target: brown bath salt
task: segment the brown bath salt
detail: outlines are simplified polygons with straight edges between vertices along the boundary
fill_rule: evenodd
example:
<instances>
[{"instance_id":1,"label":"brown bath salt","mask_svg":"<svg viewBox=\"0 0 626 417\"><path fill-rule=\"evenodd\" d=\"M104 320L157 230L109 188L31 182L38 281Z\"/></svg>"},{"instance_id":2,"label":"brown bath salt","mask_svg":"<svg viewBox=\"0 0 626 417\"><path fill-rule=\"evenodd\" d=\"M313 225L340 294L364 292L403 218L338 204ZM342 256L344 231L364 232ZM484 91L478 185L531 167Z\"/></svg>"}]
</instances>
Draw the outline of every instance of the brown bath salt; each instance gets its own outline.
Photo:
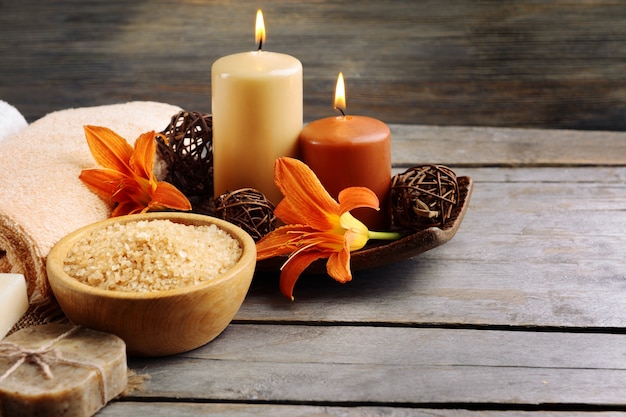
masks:
<instances>
[{"instance_id":1,"label":"brown bath salt","mask_svg":"<svg viewBox=\"0 0 626 417\"><path fill-rule=\"evenodd\" d=\"M70 250L64 262L64 269L67 274L88 285L106 290L136 292L162 291L194 285L213 279L231 269L241 257L242 251L238 241L227 232L214 224L197 226L178 223L167 220L142 220L123 223L116 223L95 231L77 242Z\"/></svg>"},{"instance_id":2,"label":"brown bath salt","mask_svg":"<svg viewBox=\"0 0 626 417\"><path fill-rule=\"evenodd\" d=\"M14 333L0 342L0 416L25 417L43 416L50 417L85 417L92 416L110 400L117 396L125 389L127 382L126 347L122 339L114 335L68 324L49 324L27 328Z\"/></svg>"}]
</instances>

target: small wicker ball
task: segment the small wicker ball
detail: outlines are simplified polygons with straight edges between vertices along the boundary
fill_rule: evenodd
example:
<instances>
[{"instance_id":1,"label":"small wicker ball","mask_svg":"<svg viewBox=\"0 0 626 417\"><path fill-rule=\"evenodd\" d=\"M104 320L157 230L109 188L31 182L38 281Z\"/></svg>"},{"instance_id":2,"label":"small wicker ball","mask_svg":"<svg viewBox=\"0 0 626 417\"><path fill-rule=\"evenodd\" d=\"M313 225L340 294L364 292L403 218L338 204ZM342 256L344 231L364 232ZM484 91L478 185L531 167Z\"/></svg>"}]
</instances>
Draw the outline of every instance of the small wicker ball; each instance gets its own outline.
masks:
<instances>
[{"instance_id":1,"label":"small wicker ball","mask_svg":"<svg viewBox=\"0 0 626 417\"><path fill-rule=\"evenodd\" d=\"M243 188L230 192L228 191L215 199L215 216L234 224L240 227L250 234L254 241L258 241L264 236L275 229L277 225L277 219L274 213L274 206L260 191L250 188Z\"/></svg>"},{"instance_id":2,"label":"small wicker ball","mask_svg":"<svg viewBox=\"0 0 626 417\"><path fill-rule=\"evenodd\" d=\"M173 116L168 126L160 133L156 135L157 148L160 158L167 164L167 172L164 179L176 187L193 202L203 203L204 200L213 199L213 153L212 130L212 116L204 113L181 111Z\"/></svg>"},{"instance_id":3,"label":"small wicker ball","mask_svg":"<svg viewBox=\"0 0 626 417\"><path fill-rule=\"evenodd\" d=\"M420 229L433 226L443 227L451 216L458 203L459 193L456 175L450 168L440 165L423 165L410 168L403 173L395 175L392 179L390 191L390 199L392 220L394 225L401 228Z\"/></svg>"}]
</instances>

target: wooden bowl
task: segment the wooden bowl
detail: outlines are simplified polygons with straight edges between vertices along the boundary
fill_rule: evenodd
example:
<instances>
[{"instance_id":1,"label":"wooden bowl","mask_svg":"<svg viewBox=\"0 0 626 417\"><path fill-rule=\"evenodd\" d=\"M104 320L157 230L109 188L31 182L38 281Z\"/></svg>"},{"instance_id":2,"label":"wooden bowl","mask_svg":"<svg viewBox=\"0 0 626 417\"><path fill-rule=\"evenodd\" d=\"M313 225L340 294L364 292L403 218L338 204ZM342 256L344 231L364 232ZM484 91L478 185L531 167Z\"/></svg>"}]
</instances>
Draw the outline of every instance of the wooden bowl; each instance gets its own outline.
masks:
<instances>
[{"instance_id":1,"label":"wooden bowl","mask_svg":"<svg viewBox=\"0 0 626 417\"><path fill-rule=\"evenodd\" d=\"M111 218L82 228L61 239L51 250L47 259L47 274L53 292L62 309L69 319L76 324L117 335L125 341L129 355L150 356L160 356L181 353L204 345L220 334L229 324L239 309L248 291L256 265L256 250L254 240L242 229L228 222L207 216L186 213L158 212ZM188 225L205 225L214 224L227 232L239 242L242 249L242 256L232 268L218 277L199 284L181 288L143 293L105 290L82 283L64 272L63 264L68 252L79 239L95 230L106 227L116 222L125 223L130 221L164 219Z\"/></svg>"}]
</instances>

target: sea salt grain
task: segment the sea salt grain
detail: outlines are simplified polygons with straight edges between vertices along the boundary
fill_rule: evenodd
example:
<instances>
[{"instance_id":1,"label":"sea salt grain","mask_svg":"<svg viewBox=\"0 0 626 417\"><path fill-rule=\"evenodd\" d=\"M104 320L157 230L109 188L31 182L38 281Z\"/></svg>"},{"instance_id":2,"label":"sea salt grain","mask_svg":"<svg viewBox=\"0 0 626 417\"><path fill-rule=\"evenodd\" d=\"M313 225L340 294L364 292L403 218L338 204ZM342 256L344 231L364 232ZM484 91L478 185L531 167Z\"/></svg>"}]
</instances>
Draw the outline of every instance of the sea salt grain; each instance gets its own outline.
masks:
<instances>
[{"instance_id":1,"label":"sea salt grain","mask_svg":"<svg viewBox=\"0 0 626 417\"><path fill-rule=\"evenodd\" d=\"M242 251L238 241L227 232L215 225L194 226L177 223L167 220L143 220L124 223L117 223L95 231L75 243L69 251L64 263L64 269L67 274L86 284L103 289L117 291L147 292L167 290L198 284L213 279L231 269L241 257Z\"/></svg>"}]
</instances>

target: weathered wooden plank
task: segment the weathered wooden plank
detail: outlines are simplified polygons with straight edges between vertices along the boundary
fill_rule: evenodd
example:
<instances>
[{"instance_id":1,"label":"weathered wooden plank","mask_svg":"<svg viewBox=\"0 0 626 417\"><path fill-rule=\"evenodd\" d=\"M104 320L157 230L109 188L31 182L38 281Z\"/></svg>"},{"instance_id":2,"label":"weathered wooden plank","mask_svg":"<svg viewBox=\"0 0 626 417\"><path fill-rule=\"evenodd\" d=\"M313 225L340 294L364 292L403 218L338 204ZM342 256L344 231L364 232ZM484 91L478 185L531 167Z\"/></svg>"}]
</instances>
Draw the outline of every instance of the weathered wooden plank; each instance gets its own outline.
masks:
<instances>
[{"instance_id":1,"label":"weathered wooden plank","mask_svg":"<svg viewBox=\"0 0 626 417\"><path fill-rule=\"evenodd\" d=\"M624 405L626 389L625 335L518 332L367 327L274 326L232 325L219 338L200 349L174 357L157 360L131 360L130 365L139 372L153 375L142 396L150 398L194 398L203 400L298 402L344 405L409 404L424 406L428 404L569 404Z\"/></svg>"},{"instance_id":2,"label":"weathered wooden plank","mask_svg":"<svg viewBox=\"0 0 626 417\"><path fill-rule=\"evenodd\" d=\"M616 130L626 130L626 49L625 8L620 1L575 2L560 0L547 3L530 0L418 2L408 0L324 1L307 2L276 0L263 2L268 30L267 49L293 54L302 60L305 70L305 118L311 120L333 114L331 98L337 72L345 71L350 113L372 115L390 123L417 123L447 125L529 126ZM142 0L130 3L123 0L92 1L66 0L42 3L35 0L4 1L0 11L1 97L17 106L32 121L52 110L141 99L164 101L195 111L210 111L210 65L222 55L254 49L252 33L256 6L239 2L211 1Z\"/></svg>"},{"instance_id":3,"label":"weathered wooden plank","mask_svg":"<svg viewBox=\"0 0 626 417\"><path fill-rule=\"evenodd\" d=\"M159 417L197 417L210 415L216 417L256 417L261 416L284 417L431 417L435 416L444 417L460 416L469 417L616 417L624 417L626 413L618 412L606 412L536 411L531 413L523 411L477 411L462 409L414 409L398 407L341 407L319 406L272 405L264 404L220 404L175 403L159 402L142 403L130 402L119 402L110 404L96 415L102 417L127 417L131 415Z\"/></svg>"},{"instance_id":4,"label":"weathered wooden plank","mask_svg":"<svg viewBox=\"0 0 626 417\"><path fill-rule=\"evenodd\" d=\"M563 166L592 165L597 166L626 165L626 132L597 132L566 130L517 129L478 127L427 126L411 125L391 125L392 135L392 159L395 167L410 166L422 163L438 163L450 165L473 166Z\"/></svg>"},{"instance_id":5,"label":"weathered wooden plank","mask_svg":"<svg viewBox=\"0 0 626 417\"><path fill-rule=\"evenodd\" d=\"M493 264L465 263L465 268L454 267L455 276L446 275L446 268L431 265L426 261L414 261L410 269L395 265L387 271L372 271L354 276L352 284L339 285L327 277L306 276L302 278L295 290L296 302L291 303L278 294L278 279L261 284L256 283L235 319L240 323L269 321L301 323L322 322L454 326L461 325L514 327L519 326L568 328L592 327L601 328L622 328L626 320L626 314L623 307L626 298L623 294L623 277L619 274L607 283L591 286L581 283L603 279L596 276L576 277L577 266L566 267L547 273L542 265L526 271L527 265L507 266L497 270ZM602 269L607 265L596 265L595 268ZM407 279L404 274L413 274Z\"/></svg>"},{"instance_id":6,"label":"weathered wooden plank","mask_svg":"<svg viewBox=\"0 0 626 417\"><path fill-rule=\"evenodd\" d=\"M622 184L626 183L626 167L587 166L565 167L533 167L532 169L524 168L502 168L494 169L493 167L477 168L459 167L453 166L453 170L459 175L469 176L479 183L501 182L518 183L569 183L573 184L582 183L594 183L601 187L605 184ZM393 173L403 172L407 168L394 168Z\"/></svg>"},{"instance_id":7,"label":"weathered wooden plank","mask_svg":"<svg viewBox=\"0 0 626 417\"><path fill-rule=\"evenodd\" d=\"M549 332L395 327L323 325L317 326L300 325L244 324L233 324L219 339L198 349L178 355L178 359L193 359L241 362L268 362L296 364L309 364L313 363L400 366L404 365L417 366L453 367L458 366L529 368L591 369L626 370L626 334Z\"/></svg>"},{"instance_id":8,"label":"weathered wooden plank","mask_svg":"<svg viewBox=\"0 0 626 417\"><path fill-rule=\"evenodd\" d=\"M464 174L481 173L485 182L477 182L467 215L457 235L445 245L406 261L367 271L355 272L353 281L342 286L326 276L303 276L295 286L295 304L282 298L278 290L277 275L257 275L253 286L236 319L243 322L266 320L303 322L307 321L493 325L516 326L623 327L626 320L623 261L626 257L626 238L624 232L626 221L626 185L621 180L625 168L608 168L610 181L600 187L594 186L596 172L583 167L584 174L548 169L540 170L544 174L557 173L555 180L539 175L539 170L462 170ZM564 182L569 176L573 176L575 182ZM493 178L488 173L496 171Z\"/></svg>"}]
</instances>

